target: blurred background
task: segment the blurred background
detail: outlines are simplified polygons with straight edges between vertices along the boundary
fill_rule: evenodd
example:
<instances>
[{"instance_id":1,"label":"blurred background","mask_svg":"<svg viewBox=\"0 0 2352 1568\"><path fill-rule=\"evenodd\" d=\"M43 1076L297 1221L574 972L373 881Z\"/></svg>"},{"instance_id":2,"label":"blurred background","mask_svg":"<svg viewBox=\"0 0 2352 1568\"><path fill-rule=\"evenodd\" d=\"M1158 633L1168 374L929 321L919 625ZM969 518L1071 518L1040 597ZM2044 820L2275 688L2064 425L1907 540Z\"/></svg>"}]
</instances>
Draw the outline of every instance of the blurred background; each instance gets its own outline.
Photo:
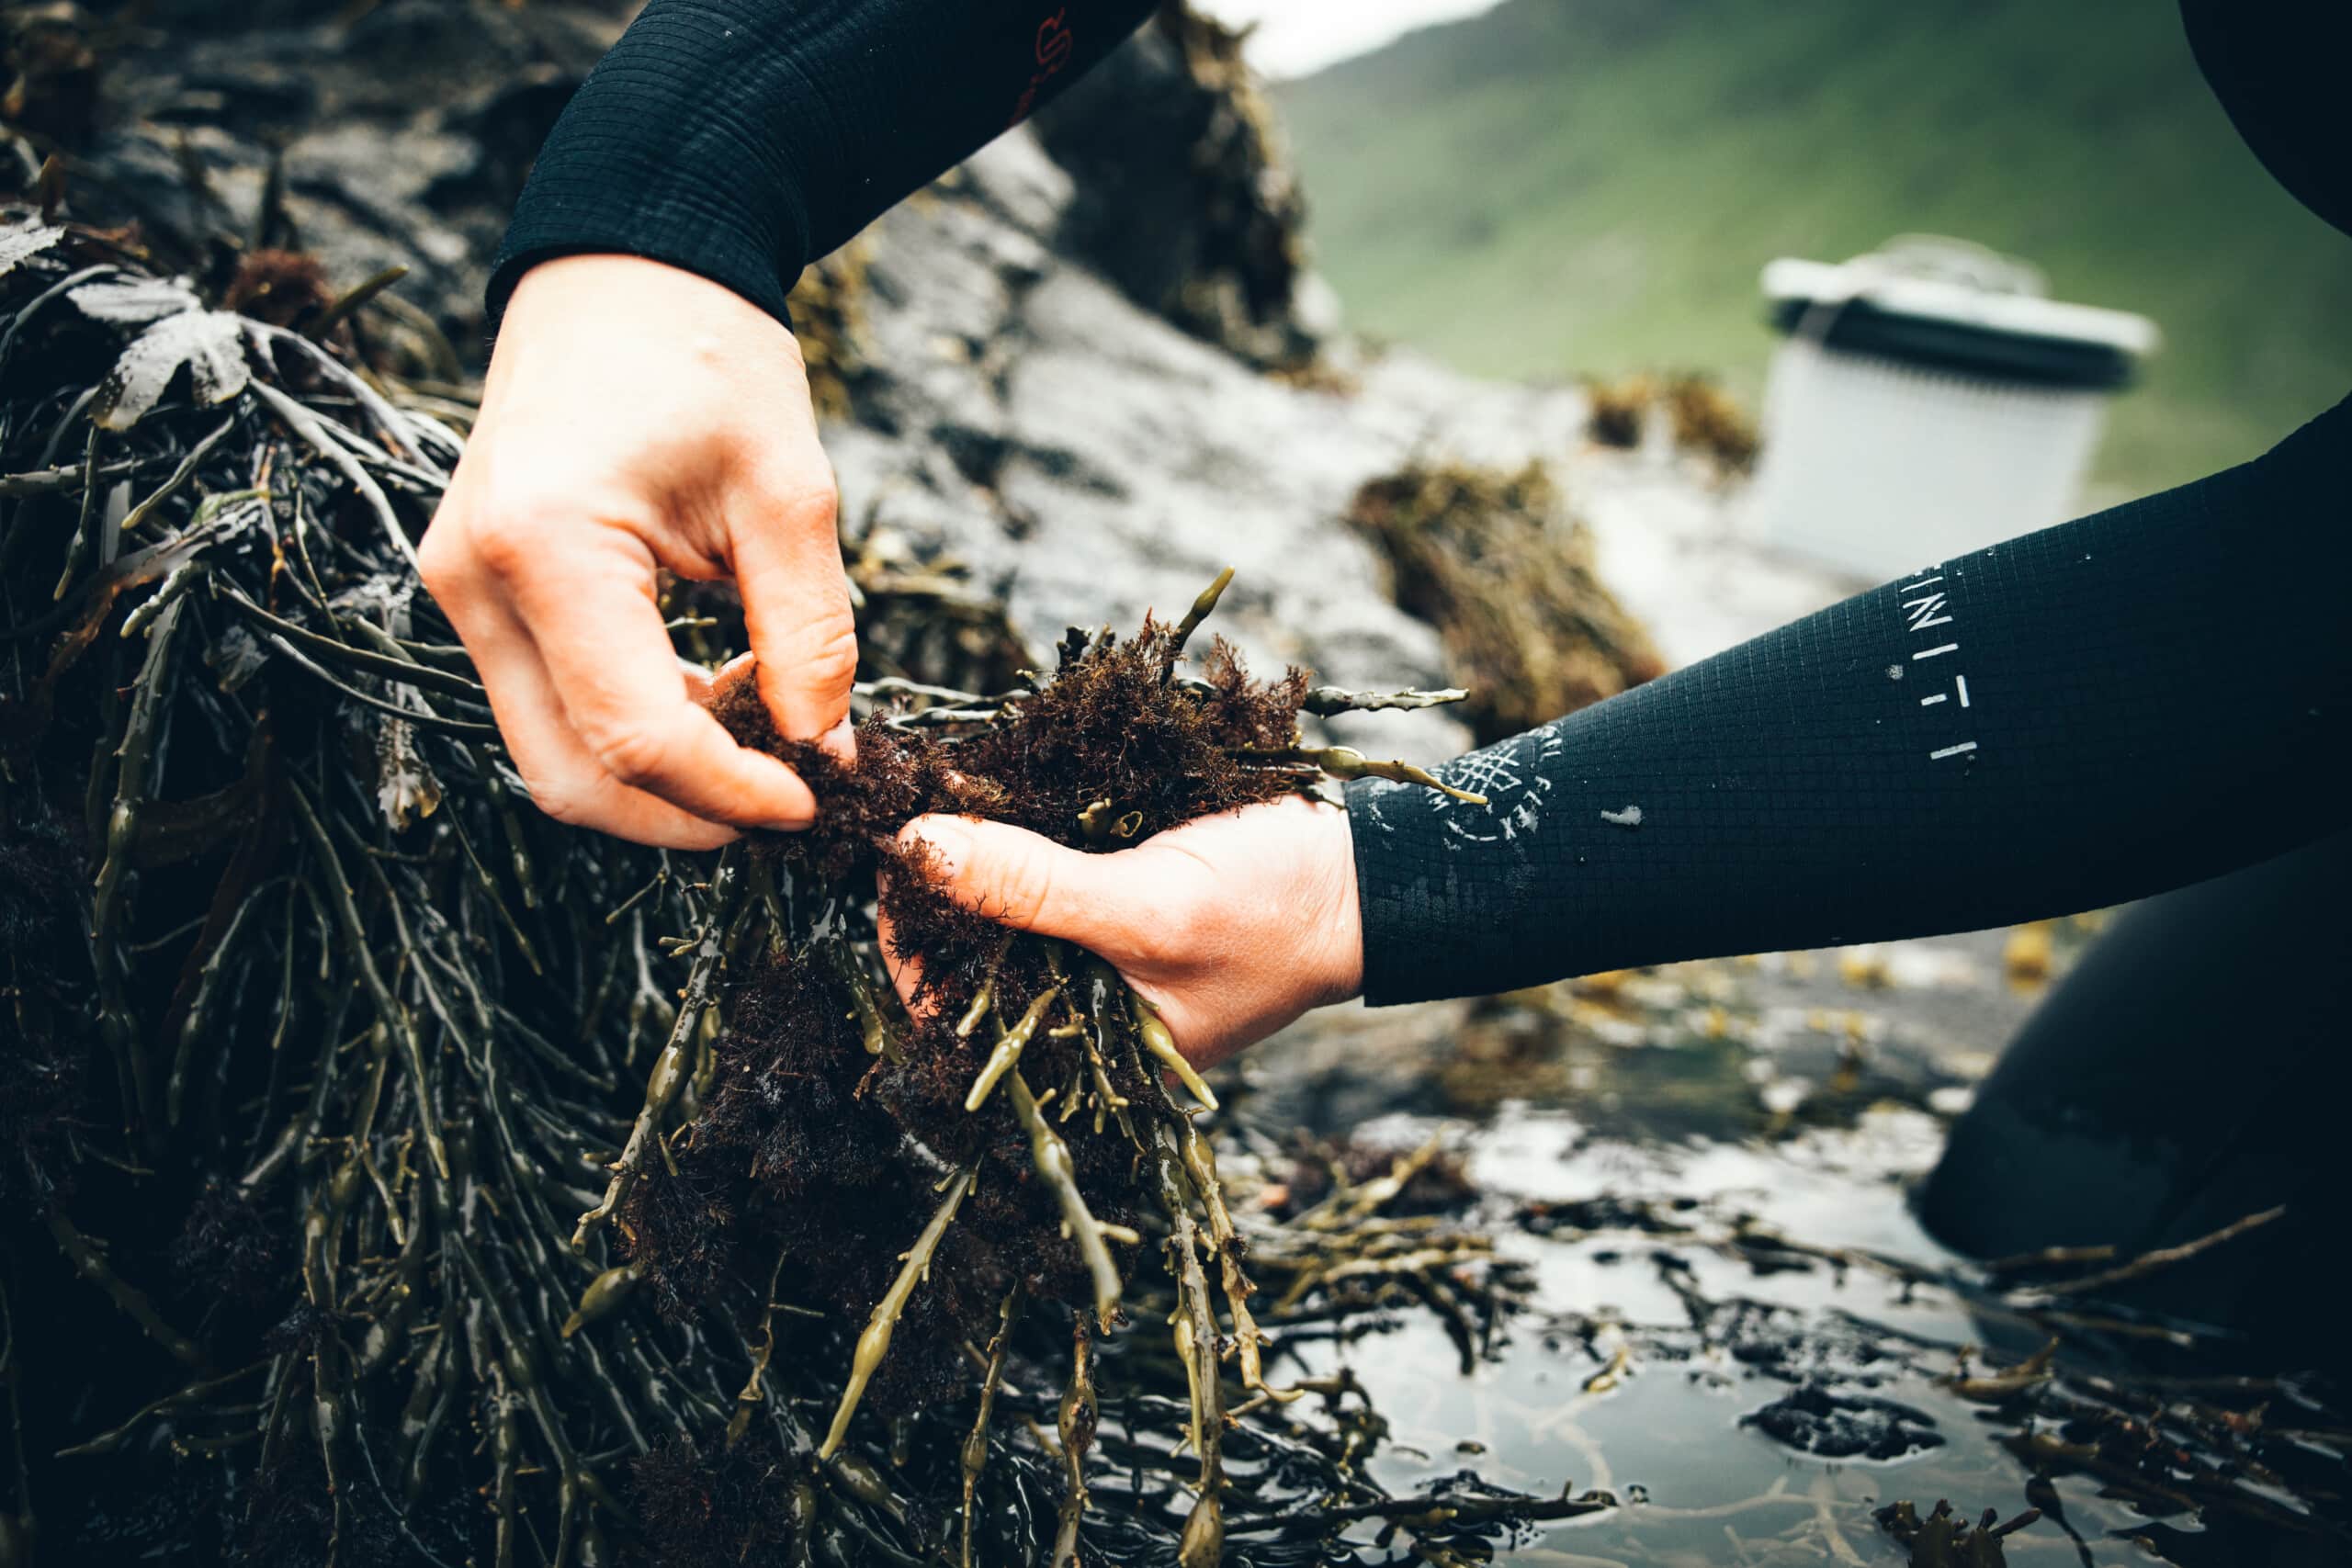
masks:
<instances>
[{"instance_id":1,"label":"blurred background","mask_svg":"<svg viewBox=\"0 0 2352 1568\"><path fill-rule=\"evenodd\" d=\"M1251 58L1272 76L1308 196L1316 255L1357 325L1484 375L1540 378L1703 367L1746 400L1759 397L1773 338L1760 325L1756 276L1776 255L1842 260L1909 231L1959 236L2032 262L2058 297L2148 315L2165 336L2135 390L2117 403L2092 474L2098 502L2166 487L2251 457L2343 395L2352 348L2352 277L2339 237L2275 185L2239 141L2196 69L2175 6L2163 0L1929 0L1896 6L1846 0L1765 7L1726 0L1397 0L1338 6L1261 0L1208 0L1215 15L1252 24Z\"/></svg>"}]
</instances>

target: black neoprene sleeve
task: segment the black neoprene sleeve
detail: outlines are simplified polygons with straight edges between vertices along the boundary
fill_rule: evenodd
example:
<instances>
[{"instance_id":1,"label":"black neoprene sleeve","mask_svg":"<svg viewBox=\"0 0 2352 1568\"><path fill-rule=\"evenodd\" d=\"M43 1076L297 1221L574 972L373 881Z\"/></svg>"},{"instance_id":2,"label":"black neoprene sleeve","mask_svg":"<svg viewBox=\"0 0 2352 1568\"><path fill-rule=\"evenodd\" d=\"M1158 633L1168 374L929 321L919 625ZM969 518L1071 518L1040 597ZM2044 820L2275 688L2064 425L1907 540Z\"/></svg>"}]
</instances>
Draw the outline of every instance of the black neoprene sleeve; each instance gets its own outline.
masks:
<instances>
[{"instance_id":1,"label":"black neoprene sleeve","mask_svg":"<svg viewBox=\"0 0 2352 1568\"><path fill-rule=\"evenodd\" d=\"M575 95L540 152L492 271L487 297L493 322L524 270L540 260L580 252L624 252L667 262L719 282L784 320L786 293L801 267L843 243L882 211L1020 119L1120 41L1154 8L1153 0L652 0Z\"/></svg>"},{"instance_id":2,"label":"black neoprene sleeve","mask_svg":"<svg viewBox=\"0 0 2352 1568\"><path fill-rule=\"evenodd\" d=\"M1966 931L2134 898L2257 861L2352 822L2345 728L2352 673L2345 604L2352 581L2352 399L2253 463L2108 512L1934 565L1649 684L1446 765L1441 775L1488 800L1472 807L1413 786L1363 781L1348 789L1364 929L1365 990L1374 1004L1480 994L1642 963Z\"/></svg>"}]
</instances>

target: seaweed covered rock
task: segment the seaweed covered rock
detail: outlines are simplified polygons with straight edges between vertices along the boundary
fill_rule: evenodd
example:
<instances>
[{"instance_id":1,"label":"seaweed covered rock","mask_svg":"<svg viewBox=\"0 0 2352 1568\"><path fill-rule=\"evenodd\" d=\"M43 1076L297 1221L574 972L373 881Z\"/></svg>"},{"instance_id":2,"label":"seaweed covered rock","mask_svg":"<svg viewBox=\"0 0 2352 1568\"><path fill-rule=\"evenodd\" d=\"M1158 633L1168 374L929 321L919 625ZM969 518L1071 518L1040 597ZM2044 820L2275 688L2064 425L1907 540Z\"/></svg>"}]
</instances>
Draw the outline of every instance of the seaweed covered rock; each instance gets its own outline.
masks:
<instances>
[{"instance_id":1,"label":"seaweed covered rock","mask_svg":"<svg viewBox=\"0 0 2352 1568\"><path fill-rule=\"evenodd\" d=\"M1114 281L1130 298L1182 327L1265 368L1298 368L1317 353L1304 235L1305 207L1272 108L1243 57L1243 35L1179 0L1170 0L1139 33L1042 112L1036 126L1046 149L1078 180L1079 197L1063 213L1059 244Z\"/></svg>"},{"instance_id":2,"label":"seaweed covered rock","mask_svg":"<svg viewBox=\"0 0 2352 1568\"><path fill-rule=\"evenodd\" d=\"M1081 954L1011 942L926 901L918 866L889 878L894 923L932 962L931 1007L908 1014L879 981L876 870L864 835L748 846L718 863L622 847L534 813L461 649L415 582L412 555L471 418L481 272L538 136L618 21L610 6L398 0L359 8L187 1L149 12L153 27L85 29L96 96L78 110L64 88L89 79L72 48L50 96L17 47L23 90L4 101L8 184L25 205L0 220L0 934L12 1007L0 1042L0 1245L11 1261L1 1365L28 1415L0 1524L66 1561L1318 1561L1347 1534L1464 1551L1560 1502L1457 1485L1442 1526L1428 1496L1387 1496L1337 1455L1361 1456L1382 1440L1378 1414L1341 1387L1285 1403L1287 1335L1441 1302L1457 1324L1492 1328L1513 1272L1474 1230L1385 1227L1377 1176L1310 1225L1250 1201L1255 1177L1213 1169L1234 1107L1198 1127L1158 1071L1166 1036ZM1363 479L1473 422L1521 446L1550 445L1570 417L1514 394L1474 407L1460 381L1400 358L1349 400L1284 383L1093 276L1063 220L1091 179L1074 180L1022 131L879 223L868 245L804 281L804 332L836 374L825 409L862 603L858 711L876 765L828 799L850 821L884 827L936 804L1104 846L1222 805L1306 786L1382 726L1424 759L1459 747L1443 708L1363 715L1299 681L1253 679L1206 635L1173 661L1180 608L1230 553L1243 568L1216 622L1264 669L1436 687L1448 671L1437 636L1382 597L1375 554L1335 521ZM1261 355L1292 238L1210 266L1216 320L1252 321ZM663 591L681 654L712 666L742 647L740 612L723 589L672 582ZM1205 122L1231 148L1263 147L1227 105ZM1071 621L1122 627L1034 655ZM1101 1329L1106 1258L1125 1326ZM1130 1414L1096 1428L1098 1379ZM1108 766L1102 739L1148 743Z\"/></svg>"},{"instance_id":3,"label":"seaweed covered rock","mask_svg":"<svg viewBox=\"0 0 2352 1568\"><path fill-rule=\"evenodd\" d=\"M1451 660L1474 693L1464 711L1481 742L1500 739L1652 679L1666 669L1644 629L1596 577L1589 536L1567 510L1546 468L1536 463L1511 473L1454 465L1416 465L1365 485L1354 497L1349 517L1385 552L1397 603L1439 627Z\"/></svg>"},{"instance_id":4,"label":"seaweed covered rock","mask_svg":"<svg viewBox=\"0 0 2352 1568\"><path fill-rule=\"evenodd\" d=\"M86 135L95 117L99 92L99 55L93 39L94 21L88 13L72 4L11 5L0 10L0 73L5 73L6 85L0 87L0 119L46 139L71 143Z\"/></svg>"},{"instance_id":5,"label":"seaweed covered rock","mask_svg":"<svg viewBox=\"0 0 2352 1568\"><path fill-rule=\"evenodd\" d=\"M1070 636L1043 671L955 564L874 534L854 558L867 636L856 773L776 740L740 665L717 699L739 736L792 757L826 796L826 828L693 861L563 829L522 800L469 660L415 578L413 547L461 447L430 391L315 317L241 314L217 285L163 277L135 235L19 208L0 213L0 619L6 1036L0 1039L4 1373L20 1403L8 1529L77 1562L168 1554L194 1562L914 1561L1296 1562L1361 1525L1464 1544L1572 1506L1487 1491L1468 1520L1374 1488L1350 1462L1381 1430L1362 1402L1295 1400L1268 1375L1290 1328L1416 1299L1495 1320L1515 1277L1473 1230L1382 1227L1379 1198L1290 1227L1227 1202L1214 1146L1162 1076L1213 1104L1147 1006L1088 954L1001 931L945 903L882 833L922 810L976 810L1097 848L1363 768L1425 776L1306 743L1306 677L1253 680L1224 644L1186 649L1216 590L1175 625ZM722 661L741 642L725 594L673 586L681 651ZM914 1010L878 980L882 919L925 971ZM1116 1439L1096 1427L1098 1367L1129 1402ZM1276 1307L1252 1306L1252 1271L1282 1281Z\"/></svg>"},{"instance_id":6,"label":"seaweed covered rock","mask_svg":"<svg viewBox=\"0 0 2352 1568\"><path fill-rule=\"evenodd\" d=\"M460 381L481 343L481 276L536 152L570 95L620 29L625 6L587 4L503 6L473 0L392 0L359 7L302 0L261 4L176 0L102 17L100 6L9 6L8 34L17 84L0 103L0 116L28 137L17 157L62 152L83 175L74 195L80 217L105 225L137 221L145 246L167 270L188 274L218 291L252 253L274 247L311 256L341 291L393 268L405 269L402 286L373 324L379 337L405 339L439 380Z\"/></svg>"},{"instance_id":7,"label":"seaweed covered rock","mask_svg":"<svg viewBox=\"0 0 2352 1568\"><path fill-rule=\"evenodd\" d=\"M1894 1460L1945 1442L1930 1416L1910 1405L1873 1395L1838 1393L1820 1382L1807 1382L1742 1418L1742 1423L1798 1451L1836 1459Z\"/></svg>"}]
</instances>

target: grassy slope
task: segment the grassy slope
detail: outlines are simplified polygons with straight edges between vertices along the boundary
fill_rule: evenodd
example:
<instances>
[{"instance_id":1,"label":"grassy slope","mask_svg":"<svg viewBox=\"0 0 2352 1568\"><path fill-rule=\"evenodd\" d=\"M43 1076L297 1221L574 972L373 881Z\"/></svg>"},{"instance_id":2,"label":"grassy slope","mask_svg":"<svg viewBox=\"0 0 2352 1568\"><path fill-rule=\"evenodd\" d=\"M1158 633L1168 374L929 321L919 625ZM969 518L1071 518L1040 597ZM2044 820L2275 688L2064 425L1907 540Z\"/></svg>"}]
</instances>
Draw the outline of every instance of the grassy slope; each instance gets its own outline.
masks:
<instances>
[{"instance_id":1,"label":"grassy slope","mask_svg":"<svg viewBox=\"0 0 2352 1568\"><path fill-rule=\"evenodd\" d=\"M2260 170L2203 85L2165 0L1514 0L1485 17L1424 31L1281 90L1310 199L1318 256L1359 325L1491 375L1538 376L1687 366L1716 368L1752 396L1773 342L1759 323L1756 274L1776 254L1841 259L1905 230L1961 234L2036 261L2059 297L2140 310L2159 321L2168 343L2141 388L2120 402L2101 458L2101 479L2132 491L2161 487L2250 456L2352 388L2352 243L2304 211Z\"/></svg>"}]
</instances>

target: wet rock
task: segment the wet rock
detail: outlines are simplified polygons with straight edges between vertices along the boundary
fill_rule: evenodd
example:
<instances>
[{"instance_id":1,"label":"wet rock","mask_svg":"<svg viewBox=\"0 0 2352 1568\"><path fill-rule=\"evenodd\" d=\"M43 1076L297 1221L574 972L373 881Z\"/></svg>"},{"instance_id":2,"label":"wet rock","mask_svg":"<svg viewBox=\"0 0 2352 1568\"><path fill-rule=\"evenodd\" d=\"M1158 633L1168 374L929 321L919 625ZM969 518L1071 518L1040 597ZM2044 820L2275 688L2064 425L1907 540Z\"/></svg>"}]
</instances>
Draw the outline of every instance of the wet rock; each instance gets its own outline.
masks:
<instances>
[{"instance_id":1,"label":"wet rock","mask_svg":"<svg viewBox=\"0 0 2352 1568\"><path fill-rule=\"evenodd\" d=\"M1945 1440L1929 1416L1913 1406L1876 1396L1840 1394L1817 1382L1810 1382L1741 1417L1741 1422L1795 1450L1825 1458L1891 1460L1941 1446Z\"/></svg>"}]
</instances>

